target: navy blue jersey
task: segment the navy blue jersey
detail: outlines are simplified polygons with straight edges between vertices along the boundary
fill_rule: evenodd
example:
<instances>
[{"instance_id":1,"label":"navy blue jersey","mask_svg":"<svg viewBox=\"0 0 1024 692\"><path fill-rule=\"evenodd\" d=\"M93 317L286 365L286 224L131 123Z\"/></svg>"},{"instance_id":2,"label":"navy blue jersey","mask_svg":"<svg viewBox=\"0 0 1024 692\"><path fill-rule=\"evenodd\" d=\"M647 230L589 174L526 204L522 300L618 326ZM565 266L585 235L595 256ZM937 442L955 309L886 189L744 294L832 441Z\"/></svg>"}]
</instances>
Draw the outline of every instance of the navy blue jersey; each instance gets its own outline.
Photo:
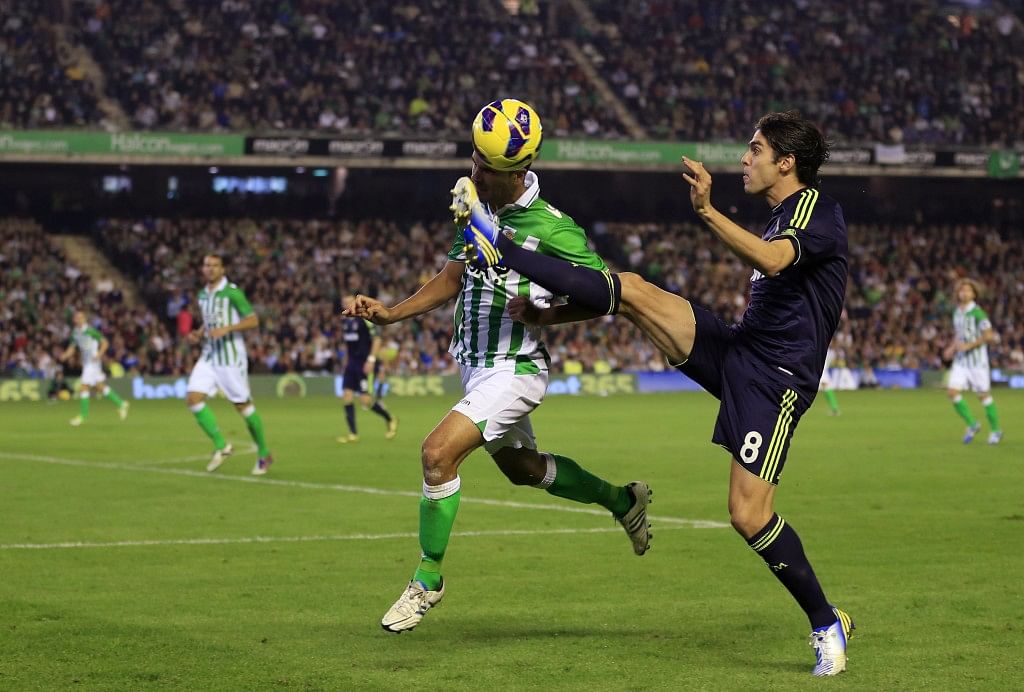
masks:
<instances>
[{"instance_id":1,"label":"navy blue jersey","mask_svg":"<svg viewBox=\"0 0 1024 692\"><path fill-rule=\"evenodd\" d=\"M792 377L794 386L806 392L816 392L830 342L839 322L844 299L848 268L848 245L846 224L841 207L836 201L812 188L805 188L787 198L775 208L762 236L766 240L791 240L796 250L796 261L772 278L754 271L749 303L736 329L738 340L772 368Z\"/></svg>"},{"instance_id":2,"label":"navy blue jersey","mask_svg":"<svg viewBox=\"0 0 1024 692\"><path fill-rule=\"evenodd\" d=\"M343 334L348 354L348 366L358 362L360 368L372 352L372 339L378 335L378 330L375 324L358 317L348 317L343 320Z\"/></svg>"}]
</instances>

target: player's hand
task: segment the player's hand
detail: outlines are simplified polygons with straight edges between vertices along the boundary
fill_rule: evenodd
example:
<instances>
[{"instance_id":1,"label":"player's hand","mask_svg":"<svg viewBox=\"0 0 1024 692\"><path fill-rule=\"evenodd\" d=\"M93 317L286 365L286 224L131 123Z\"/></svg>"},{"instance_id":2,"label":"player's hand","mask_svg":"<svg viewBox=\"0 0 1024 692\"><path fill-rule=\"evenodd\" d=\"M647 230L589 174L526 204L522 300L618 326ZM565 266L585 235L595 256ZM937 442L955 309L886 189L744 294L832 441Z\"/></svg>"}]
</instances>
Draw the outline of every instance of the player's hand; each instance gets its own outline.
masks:
<instances>
[{"instance_id":1,"label":"player's hand","mask_svg":"<svg viewBox=\"0 0 1024 692\"><path fill-rule=\"evenodd\" d=\"M527 298L522 296L516 296L509 301L508 308L510 316L513 320L518 321L531 326L541 326L541 310Z\"/></svg>"},{"instance_id":2,"label":"player's hand","mask_svg":"<svg viewBox=\"0 0 1024 692\"><path fill-rule=\"evenodd\" d=\"M368 359L364 364L363 371L365 375L372 375L376 361Z\"/></svg>"},{"instance_id":3,"label":"player's hand","mask_svg":"<svg viewBox=\"0 0 1024 692\"><path fill-rule=\"evenodd\" d=\"M187 337L189 343L196 344L201 340L203 332L203 328L196 328L189 333Z\"/></svg>"},{"instance_id":4,"label":"player's hand","mask_svg":"<svg viewBox=\"0 0 1024 692\"><path fill-rule=\"evenodd\" d=\"M948 361L952 359L957 351L957 347L955 344L951 344L943 350L943 356L944 360Z\"/></svg>"},{"instance_id":5,"label":"player's hand","mask_svg":"<svg viewBox=\"0 0 1024 692\"><path fill-rule=\"evenodd\" d=\"M712 177L703 166L702 162L696 161L683 156L681 160L684 166L682 177L690 186L690 197L693 208L698 214L705 214L713 209L710 198L711 197Z\"/></svg>"},{"instance_id":6,"label":"player's hand","mask_svg":"<svg viewBox=\"0 0 1024 692\"><path fill-rule=\"evenodd\" d=\"M223 337L230 333L229 328L225 326L210 328L209 335L211 339L218 339Z\"/></svg>"},{"instance_id":7,"label":"player's hand","mask_svg":"<svg viewBox=\"0 0 1024 692\"><path fill-rule=\"evenodd\" d=\"M386 325L392 322L390 310L386 307L378 300L362 295L357 295L350 306L341 313L346 316L363 318L379 325Z\"/></svg>"}]
</instances>

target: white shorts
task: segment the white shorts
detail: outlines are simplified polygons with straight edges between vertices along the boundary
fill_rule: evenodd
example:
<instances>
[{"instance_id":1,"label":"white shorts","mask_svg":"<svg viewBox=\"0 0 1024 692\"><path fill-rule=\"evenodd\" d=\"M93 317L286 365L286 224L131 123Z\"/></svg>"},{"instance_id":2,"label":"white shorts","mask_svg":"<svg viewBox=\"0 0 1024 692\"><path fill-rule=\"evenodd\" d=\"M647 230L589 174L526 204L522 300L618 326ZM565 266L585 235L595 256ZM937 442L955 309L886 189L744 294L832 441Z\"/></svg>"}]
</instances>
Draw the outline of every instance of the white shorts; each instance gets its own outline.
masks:
<instances>
[{"instance_id":1,"label":"white shorts","mask_svg":"<svg viewBox=\"0 0 1024 692\"><path fill-rule=\"evenodd\" d=\"M247 362L232 366L228 365L216 366L203 359L199 359L194 366L187 384L187 391L201 393L207 396L213 396L219 389L231 403L244 403L250 400L251 396L247 375Z\"/></svg>"},{"instance_id":2,"label":"white shorts","mask_svg":"<svg viewBox=\"0 0 1024 692\"><path fill-rule=\"evenodd\" d=\"M832 381L828 367L822 373L818 389L821 390L826 390L834 388L833 387Z\"/></svg>"},{"instance_id":3,"label":"white shorts","mask_svg":"<svg viewBox=\"0 0 1024 692\"><path fill-rule=\"evenodd\" d=\"M80 383L89 386L94 386L103 384L107 378L103 371L102 366L98 363L91 363L83 366Z\"/></svg>"},{"instance_id":4,"label":"white shorts","mask_svg":"<svg viewBox=\"0 0 1024 692\"><path fill-rule=\"evenodd\" d=\"M542 402L547 389L548 372L517 376L512 368L479 368L462 365L460 369L465 395L452 409L465 415L480 428L484 438L486 451L492 454L505 447L536 449L536 442L528 415Z\"/></svg>"},{"instance_id":5,"label":"white shorts","mask_svg":"<svg viewBox=\"0 0 1024 692\"><path fill-rule=\"evenodd\" d=\"M972 367L960 364L954 363L949 371L948 388L960 391L969 390L976 392L989 392L991 388L991 376L989 367Z\"/></svg>"}]
</instances>

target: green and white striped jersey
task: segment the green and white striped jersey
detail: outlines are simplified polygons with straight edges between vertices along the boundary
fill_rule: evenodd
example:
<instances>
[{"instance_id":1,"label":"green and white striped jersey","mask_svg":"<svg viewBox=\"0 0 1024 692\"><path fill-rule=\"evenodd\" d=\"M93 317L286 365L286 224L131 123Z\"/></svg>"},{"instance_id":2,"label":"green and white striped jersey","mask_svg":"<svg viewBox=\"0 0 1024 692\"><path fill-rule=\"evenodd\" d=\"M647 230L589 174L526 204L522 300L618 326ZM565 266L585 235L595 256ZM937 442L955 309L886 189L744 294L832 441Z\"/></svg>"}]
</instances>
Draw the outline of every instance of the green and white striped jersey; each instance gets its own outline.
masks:
<instances>
[{"instance_id":1,"label":"green and white striped jersey","mask_svg":"<svg viewBox=\"0 0 1024 692\"><path fill-rule=\"evenodd\" d=\"M201 357L215 365L237 365L247 363L247 358L244 338L241 332L232 332L218 339L210 338L209 333L213 328L233 325L254 312L243 291L234 283L229 283L225 277L211 291L205 285L200 291L198 297L206 337L204 341Z\"/></svg>"},{"instance_id":2,"label":"green and white striped jersey","mask_svg":"<svg viewBox=\"0 0 1024 692\"><path fill-rule=\"evenodd\" d=\"M954 311L953 320L956 342L963 344L974 342L982 336L983 332L992 328L987 314L973 301L963 308L958 306ZM954 357L954 363L970 367L980 367L989 368L989 362L987 345L983 344L973 349L956 353Z\"/></svg>"},{"instance_id":3,"label":"green and white striped jersey","mask_svg":"<svg viewBox=\"0 0 1024 692\"><path fill-rule=\"evenodd\" d=\"M101 365L101 356L99 349L104 337L97 329L91 326L73 329L73 338L80 354L81 363L83 368L93 365Z\"/></svg>"},{"instance_id":4,"label":"green and white striped jersey","mask_svg":"<svg viewBox=\"0 0 1024 692\"><path fill-rule=\"evenodd\" d=\"M454 316L455 330L449 350L457 362L474 367L514 367L517 374L537 373L548 369L549 356L541 340L540 329L516 322L509 316L507 305L511 297L524 296L540 307L549 306L553 297L550 292L514 271L499 267L482 270L467 265ZM520 246L582 266L607 271L604 261L588 247L585 232L571 218L542 199L537 175L531 171L526 178L527 190L517 201L497 211L503 229L514 231L513 240ZM465 260L463 236L459 230L448 258L454 261Z\"/></svg>"}]
</instances>

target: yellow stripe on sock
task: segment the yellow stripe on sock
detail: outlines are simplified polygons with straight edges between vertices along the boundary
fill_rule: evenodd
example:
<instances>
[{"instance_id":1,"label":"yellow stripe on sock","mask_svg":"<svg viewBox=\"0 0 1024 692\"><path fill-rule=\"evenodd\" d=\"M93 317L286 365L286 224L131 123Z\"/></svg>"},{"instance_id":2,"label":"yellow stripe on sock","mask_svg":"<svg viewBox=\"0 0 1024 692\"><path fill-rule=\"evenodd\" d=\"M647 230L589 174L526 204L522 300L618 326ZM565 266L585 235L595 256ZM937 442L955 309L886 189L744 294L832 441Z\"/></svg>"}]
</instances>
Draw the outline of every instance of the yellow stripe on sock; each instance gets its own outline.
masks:
<instances>
[{"instance_id":1,"label":"yellow stripe on sock","mask_svg":"<svg viewBox=\"0 0 1024 692\"><path fill-rule=\"evenodd\" d=\"M785 524L785 522L780 515L774 527L771 529L755 543L751 547L756 552L760 552L770 546L778 536Z\"/></svg>"}]
</instances>

